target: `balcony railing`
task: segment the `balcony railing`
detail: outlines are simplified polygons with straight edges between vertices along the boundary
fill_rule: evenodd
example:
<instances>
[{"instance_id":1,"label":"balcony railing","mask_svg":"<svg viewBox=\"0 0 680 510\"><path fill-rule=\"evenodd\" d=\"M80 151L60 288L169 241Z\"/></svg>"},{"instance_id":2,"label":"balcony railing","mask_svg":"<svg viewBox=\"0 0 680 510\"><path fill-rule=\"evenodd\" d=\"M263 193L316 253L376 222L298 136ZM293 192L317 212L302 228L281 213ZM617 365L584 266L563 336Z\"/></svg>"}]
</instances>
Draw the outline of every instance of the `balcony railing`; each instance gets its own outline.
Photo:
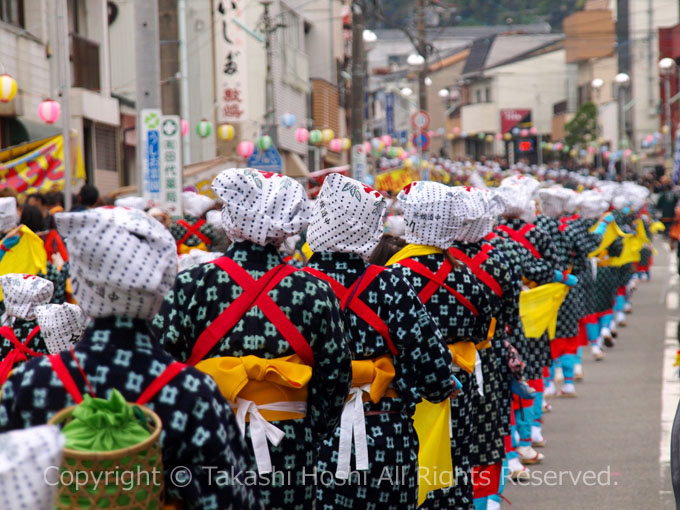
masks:
<instances>
[{"instance_id":1,"label":"balcony railing","mask_svg":"<svg viewBox=\"0 0 680 510\"><path fill-rule=\"evenodd\" d=\"M72 32L71 37L71 53L72 69L73 73L72 78L72 86L96 91L100 90L100 71L99 44Z\"/></svg>"}]
</instances>

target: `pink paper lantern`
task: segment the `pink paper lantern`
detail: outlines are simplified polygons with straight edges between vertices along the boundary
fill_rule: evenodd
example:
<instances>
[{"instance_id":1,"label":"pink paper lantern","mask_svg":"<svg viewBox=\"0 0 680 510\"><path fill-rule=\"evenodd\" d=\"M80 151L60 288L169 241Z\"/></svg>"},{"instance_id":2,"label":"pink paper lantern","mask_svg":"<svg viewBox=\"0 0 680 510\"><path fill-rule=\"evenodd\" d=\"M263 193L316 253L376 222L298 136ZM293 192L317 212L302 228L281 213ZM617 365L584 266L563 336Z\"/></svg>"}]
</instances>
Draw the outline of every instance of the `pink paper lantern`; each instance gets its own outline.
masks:
<instances>
[{"instance_id":1,"label":"pink paper lantern","mask_svg":"<svg viewBox=\"0 0 680 510\"><path fill-rule=\"evenodd\" d=\"M502 140L503 138L503 134L501 133L497 133L495 136L496 140Z\"/></svg>"},{"instance_id":2,"label":"pink paper lantern","mask_svg":"<svg viewBox=\"0 0 680 510\"><path fill-rule=\"evenodd\" d=\"M240 156L245 159L249 158L253 153L255 148L253 143L249 141L243 141L238 144L237 150Z\"/></svg>"},{"instance_id":3,"label":"pink paper lantern","mask_svg":"<svg viewBox=\"0 0 680 510\"><path fill-rule=\"evenodd\" d=\"M309 130L305 128L301 127L296 130L295 137L296 135L296 140L301 143L306 143L309 139Z\"/></svg>"},{"instance_id":4,"label":"pink paper lantern","mask_svg":"<svg viewBox=\"0 0 680 510\"><path fill-rule=\"evenodd\" d=\"M409 155L407 150L402 150L398 155L399 160L403 161L408 158Z\"/></svg>"},{"instance_id":5,"label":"pink paper lantern","mask_svg":"<svg viewBox=\"0 0 680 510\"><path fill-rule=\"evenodd\" d=\"M329 143L329 149L334 152L340 152L342 149L342 141L337 138L333 138Z\"/></svg>"},{"instance_id":6,"label":"pink paper lantern","mask_svg":"<svg viewBox=\"0 0 680 510\"><path fill-rule=\"evenodd\" d=\"M185 119L181 119L181 135L185 137L189 130L189 124L187 120Z\"/></svg>"},{"instance_id":7,"label":"pink paper lantern","mask_svg":"<svg viewBox=\"0 0 680 510\"><path fill-rule=\"evenodd\" d=\"M558 151L562 150L563 146L564 145L560 142L558 142L553 145L555 146L553 146L556 151Z\"/></svg>"},{"instance_id":8,"label":"pink paper lantern","mask_svg":"<svg viewBox=\"0 0 680 510\"><path fill-rule=\"evenodd\" d=\"M623 151L623 154L625 158L629 158L632 154L632 150L631 149L627 149Z\"/></svg>"},{"instance_id":9,"label":"pink paper lantern","mask_svg":"<svg viewBox=\"0 0 680 510\"><path fill-rule=\"evenodd\" d=\"M58 120L60 116L61 112L61 108L60 104L56 101L51 99L47 99L42 101L38 107L38 115L44 122L48 124L52 124Z\"/></svg>"},{"instance_id":10,"label":"pink paper lantern","mask_svg":"<svg viewBox=\"0 0 680 510\"><path fill-rule=\"evenodd\" d=\"M609 151L605 151L603 154L603 156L605 159L609 159L609 158L611 154L611 152Z\"/></svg>"},{"instance_id":11,"label":"pink paper lantern","mask_svg":"<svg viewBox=\"0 0 680 510\"><path fill-rule=\"evenodd\" d=\"M372 148L371 143L367 141L363 143L364 151L367 154L371 152Z\"/></svg>"},{"instance_id":12,"label":"pink paper lantern","mask_svg":"<svg viewBox=\"0 0 680 510\"><path fill-rule=\"evenodd\" d=\"M534 126L535 127L531 127L529 131L531 135L536 135L538 132L537 128Z\"/></svg>"},{"instance_id":13,"label":"pink paper lantern","mask_svg":"<svg viewBox=\"0 0 680 510\"><path fill-rule=\"evenodd\" d=\"M427 130L427 134L431 139L435 134L436 133L432 130L429 130L428 132Z\"/></svg>"},{"instance_id":14,"label":"pink paper lantern","mask_svg":"<svg viewBox=\"0 0 680 510\"><path fill-rule=\"evenodd\" d=\"M452 131L454 135L456 135L460 134L461 130L461 128L457 126L455 127L453 127Z\"/></svg>"},{"instance_id":15,"label":"pink paper lantern","mask_svg":"<svg viewBox=\"0 0 680 510\"><path fill-rule=\"evenodd\" d=\"M383 143L385 147L390 147L392 143L392 137L389 135L384 135L380 137L381 142Z\"/></svg>"},{"instance_id":16,"label":"pink paper lantern","mask_svg":"<svg viewBox=\"0 0 680 510\"><path fill-rule=\"evenodd\" d=\"M520 136L525 137L527 137L529 134L529 130L527 129L522 129L520 132Z\"/></svg>"},{"instance_id":17,"label":"pink paper lantern","mask_svg":"<svg viewBox=\"0 0 680 510\"><path fill-rule=\"evenodd\" d=\"M595 148L591 146L590 145L587 149L587 152L590 154L594 154L595 152Z\"/></svg>"}]
</instances>

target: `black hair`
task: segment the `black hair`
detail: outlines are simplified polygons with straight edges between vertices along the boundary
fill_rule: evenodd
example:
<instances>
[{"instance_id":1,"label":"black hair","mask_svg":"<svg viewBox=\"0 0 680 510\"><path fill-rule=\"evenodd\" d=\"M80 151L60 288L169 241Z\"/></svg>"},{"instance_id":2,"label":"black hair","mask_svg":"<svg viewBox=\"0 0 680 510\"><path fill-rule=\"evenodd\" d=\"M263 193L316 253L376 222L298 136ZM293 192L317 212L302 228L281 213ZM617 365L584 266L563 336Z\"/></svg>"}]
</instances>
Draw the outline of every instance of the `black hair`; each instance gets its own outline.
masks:
<instances>
[{"instance_id":1,"label":"black hair","mask_svg":"<svg viewBox=\"0 0 680 510\"><path fill-rule=\"evenodd\" d=\"M97 202L99 198L99 193L96 187L90 184L85 184L81 189L79 193L79 198L80 204L86 207L90 207L94 206Z\"/></svg>"},{"instance_id":2,"label":"black hair","mask_svg":"<svg viewBox=\"0 0 680 510\"><path fill-rule=\"evenodd\" d=\"M43 217L42 213L38 207L30 205L25 205L21 214L20 223L24 225L34 232L40 232L45 230L45 221Z\"/></svg>"}]
</instances>

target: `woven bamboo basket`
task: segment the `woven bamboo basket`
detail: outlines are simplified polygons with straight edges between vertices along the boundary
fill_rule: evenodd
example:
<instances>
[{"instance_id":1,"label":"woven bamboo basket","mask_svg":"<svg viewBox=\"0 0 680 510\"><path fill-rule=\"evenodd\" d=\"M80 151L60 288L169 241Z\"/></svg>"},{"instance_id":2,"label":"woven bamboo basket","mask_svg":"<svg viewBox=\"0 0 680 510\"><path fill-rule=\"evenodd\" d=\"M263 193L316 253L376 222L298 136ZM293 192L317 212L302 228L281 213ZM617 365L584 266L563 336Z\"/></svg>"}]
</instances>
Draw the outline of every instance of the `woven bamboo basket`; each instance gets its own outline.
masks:
<instances>
[{"instance_id":1,"label":"woven bamboo basket","mask_svg":"<svg viewBox=\"0 0 680 510\"><path fill-rule=\"evenodd\" d=\"M59 481L55 510L89 510L109 508L119 510L162 510L164 499L164 477L160 439L162 423L158 415L144 406L139 406L147 417L152 435L140 443L132 447L104 452L88 452L64 448ZM60 410L48 423L63 426L72 420L72 413L76 405ZM78 487L75 482L76 473L80 480Z\"/></svg>"}]
</instances>

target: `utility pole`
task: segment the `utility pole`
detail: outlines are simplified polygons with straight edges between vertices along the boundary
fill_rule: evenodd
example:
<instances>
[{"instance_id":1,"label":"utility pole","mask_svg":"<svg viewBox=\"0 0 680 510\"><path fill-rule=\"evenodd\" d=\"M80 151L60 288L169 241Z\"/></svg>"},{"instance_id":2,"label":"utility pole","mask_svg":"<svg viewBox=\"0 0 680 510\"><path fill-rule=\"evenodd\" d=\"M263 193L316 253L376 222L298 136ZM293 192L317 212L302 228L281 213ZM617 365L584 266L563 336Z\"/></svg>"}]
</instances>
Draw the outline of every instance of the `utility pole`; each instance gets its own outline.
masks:
<instances>
[{"instance_id":1,"label":"utility pole","mask_svg":"<svg viewBox=\"0 0 680 510\"><path fill-rule=\"evenodd\" d=\"M366 67L363 34L365 27L365 22L363 6L363 2L355 0L352 3L352 48L351 89L351 140L353 147L363 143L364 137L364 84L366 77Z\"/></svg>"},{"instance_id":2,"label":"utility pole","mask_svg":"<svg viewBox=\"0 0 680 510\"><path fill-rule=\"evenodd\" d=\"M59 80L59 92L61 108L61 117L63 144L64 188L64 204L66 211L70 211L72 207L72 172L71 155L70 114L71 67L69 51L69 43L67 7L67 0L57 0L56 5L56 28L55 33L57 52L57 64Z\"/></svg>"},{"instance_id":3,"label":"utility pole","mask_svg":"<svg viewBox=\"0 0 680 510\"><path fill-rule=\"evenodd\" d=\"M144 180L142 162L143 158L142 127L143 120L141 114L142 110L151 108L156 109L161 109L160 70L160 46L158 20L158 0L134 1L135 26L135 44L136 100L137 117L136 122L137 144L136 158L137 174L137 190L142 195Z\"/></svg>"},{"instance_id":4,"label":"utility pole","mask_svg":"<svg viewBox=\"0 0 680 510\"><path fill-rule=\"evenodd\" d=\"M428 64L428 44L426 38L425 7L426 0L417 0L416 10L417 28L418 53L423 57L424 61L421 68L418 72L418 90L419 98L418 105L420 110L427 111L427 90L425 80L427 76Z\"/></svg>"},{"instance_id":5,"label":"utility pole","mask_svg":"<svg viewBox=\"0 0 680 510\"><path fill-rule=\"evenodd\" d=\"M188 83L189 78L187 50L187 25L186 6L187 0L178 0L178 26L179 48L179 61L181 78L180 81L180 108L181 116L186 122L190 122L189 86ZM191 161L191 156L190 152L191 148L191 136L188 131L187 135L182 137L182 152L184 165L188 165Z\"/></svg>"},{"instance_id":6,"label":"utility pole","mask_svg":"<svg viewBox=\"0 0 680 510\"><path fill-rule=\"evenodd\" d=\"M272 26L272 21L269 10L273 0L262 0L260 3L264 9L262 20L262 25L265 38L266 62L266 87L265 91L266 95L265 99L266 103L265 124L263 131L272 138L273 144L277 145L277 134L275 118L276 113L276 109L274 93L273 64L272 35L276 30L285 25L279 24Z\"/></svg>"}]
</instances>

